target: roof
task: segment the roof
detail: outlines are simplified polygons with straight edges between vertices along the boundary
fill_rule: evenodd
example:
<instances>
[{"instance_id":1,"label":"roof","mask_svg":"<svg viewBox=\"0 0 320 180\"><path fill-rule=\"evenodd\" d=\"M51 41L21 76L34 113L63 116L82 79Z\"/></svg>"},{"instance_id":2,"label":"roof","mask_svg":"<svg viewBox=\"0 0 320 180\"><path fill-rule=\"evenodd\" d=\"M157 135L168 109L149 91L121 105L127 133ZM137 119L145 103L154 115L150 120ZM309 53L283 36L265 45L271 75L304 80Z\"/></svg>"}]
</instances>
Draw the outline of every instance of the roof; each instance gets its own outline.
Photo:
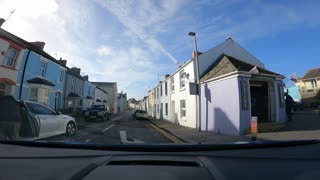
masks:
<instances>
[{"instance_id":1,"label":"roof","mask_svg":"<svg viewBox=\"0 0 320 180\"><path fill-rule=\"evenodd\" d=\"M41 84L50 86L54 86L56 85L47 80L42 78L35 78L27 80L28 83L39 84Z\"/></svg>"},{"instance_id":2,"label":"roof","mask_svg":"<svg viewBox=\"0 0 320 180\"><path fill-rule=\"evenodd\" d=\"M90 99L93 100L94 98L90 96L86 96L86 99Z\"/></svg>"},{"instance_id":3,"label":"roof","mask_svg":"<svg viewBox=\"0 0 320 180\"><path fill-rule=\"evenodd\" d=\"M98 86L96 86L96 88L102 91L107 94L108 94L105 90Z\"/></svg>"},{"instance_id":4,"label":"roof","mask_svg":"<svg viewBox=\"0 0 320 180\"><path fill-rule=\"evenodd\" d=\"M112 86L118 83L114 82L90 82L96 85L105 86Z\"/></svg>"},{"instance_id":5,"label":"roof","mask_svg":"<svg viewBox=\"0 0 320 180\"><path fill-rule=\"evenodd\" d=\"M44 57L45 57L50 60L64 67L68 67L64 65L59 63L59 61L54 58L46 52L38 47L15 35L8 32L1 28L0 29L0 36L6 37L7 38L20 44Z\"/></svg>"},{"instance_id":6,"label":"roof","mask_svg":"<svg viewBox=\"0 0 320 180\"><path fill-rule=\"evenodd\" d=\"M215 61L217 61L219 57L223 54L233 57L249 64L256 65L261 68L264 68L264 64L250 53L246 50L243 48L231 38L228 38L227 40L217 46L216 46L209 50L198 56L199 62L200 76L202 76Z\"/></svg>"},{"instance_id":7,"label":"roof","mask_svg":"<svg viewBox=\"0 0 320 180\"><path fill-rule=\"evenodd\" d=\"M67 72L68 74L72 74L71 75L76 77L84 81L85 81L85 78L81 76L81 75L76 73L69 68L68 67Z\"/></svg>"},{"instance_id":8,"label":"roof","mask_svg":"<svg viewBox=\"0 0 320 180\"><path fill-rule=\"evenodd\" d=\"M231 70L229 67L227 72L234 72L238 71L249 72L253 67L254 69L255 65L250 64L243 61L227 55L223 54L215 61L215 63L211 65L201 78L201 81L204 81L221 75L222 74L218 75L217 72L215 73L214 74L212 70L221 62L223 58L227 58L232 65L233 66ZM259 73L282 76L281 75L265 69L263 68L257 67ZM223 67L227 68L226 65ZM220 70L222 70L221 68Z\"/></svg>"},{"instance_id":9,"label":"roof","mask_svg":"<svg viewBox=\"0 0 320 180\"><path fill-rule=\"evenodd\" d=\"M70 98L81 98L77 93L71 92L68 94L69 99Z\"/></svg>"},{"instance_id":10,"label":"roof","mask_svg":"<svg viewBox=\"0 0 320 180\"><path fill-rule=\"evenodd\" d=\"M308 70L305 75L301 78L299 79L308 79L313 78L320 77L320 67L318 68L316 68Z\"/></svg>"}]
</instances>

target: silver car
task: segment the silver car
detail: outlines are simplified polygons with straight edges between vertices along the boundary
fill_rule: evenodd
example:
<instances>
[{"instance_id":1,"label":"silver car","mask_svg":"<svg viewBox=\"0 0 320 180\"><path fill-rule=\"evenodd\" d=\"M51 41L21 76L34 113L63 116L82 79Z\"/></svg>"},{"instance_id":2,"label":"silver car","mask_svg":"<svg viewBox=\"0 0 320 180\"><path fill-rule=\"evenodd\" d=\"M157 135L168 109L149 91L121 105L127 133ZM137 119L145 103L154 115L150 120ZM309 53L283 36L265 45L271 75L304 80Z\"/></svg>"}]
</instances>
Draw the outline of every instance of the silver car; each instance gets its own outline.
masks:
<instances>
[{"instance_id":1,"label":"silver car","mask_svg":"<svg viewBox=\"0 0 320 180\"><path fill-rule=\"evenodd\" d=\"M146 111L140 110L136 110L135 114L135 118L138 119L143 119L148 120L148 115Z\"/></svg>"},{"instance_id":2,"label":"silver car","mask_svg":"<svg viewBox=\"0 0 320 180\"><path fill-rule=\"evenodd\" d=\"M25 102L25 103L28 108L35 116L38 121L39 125L39 133L38 137L40 138L44 138L57 135L66 133L68 135L74 135L77 129L77 125L75 120L73 117L59 113L58 113L51 109L43 105L37 103L31 102Z\"/></svg>"}]
</instances>

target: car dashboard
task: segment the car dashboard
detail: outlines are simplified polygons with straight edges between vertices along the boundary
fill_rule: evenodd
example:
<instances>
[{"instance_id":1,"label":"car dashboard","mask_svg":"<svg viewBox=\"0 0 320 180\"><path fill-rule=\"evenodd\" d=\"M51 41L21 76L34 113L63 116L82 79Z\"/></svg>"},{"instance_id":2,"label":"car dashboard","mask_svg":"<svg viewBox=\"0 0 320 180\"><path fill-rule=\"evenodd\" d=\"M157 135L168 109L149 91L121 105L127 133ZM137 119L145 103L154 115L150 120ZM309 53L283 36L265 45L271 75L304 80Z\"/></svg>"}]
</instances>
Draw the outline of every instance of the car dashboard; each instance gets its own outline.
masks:
<instances>
[{"instance_id":1,"label":"car dashboard","mask_svg":"<svg viewBox=\"0 0 320 180\"><path fill-rule=\"evenodd\" d=\"M130 150L116 150L112 147L111 150L101 150L70 148L38 147L8 144L0 144L0 175L1 179L115 179L119 180L126 179L164 179L168 180L175 179L181 179L185 180L192 179L257 179L318 179L320 172L320 145L318 144L285 147L265 148L250 148L227 150L189 150L177 152L173 149L164 151L156 151L154 145L150 151L139 148L135 151L131 148Z\"/></svg>"}]
</instances>

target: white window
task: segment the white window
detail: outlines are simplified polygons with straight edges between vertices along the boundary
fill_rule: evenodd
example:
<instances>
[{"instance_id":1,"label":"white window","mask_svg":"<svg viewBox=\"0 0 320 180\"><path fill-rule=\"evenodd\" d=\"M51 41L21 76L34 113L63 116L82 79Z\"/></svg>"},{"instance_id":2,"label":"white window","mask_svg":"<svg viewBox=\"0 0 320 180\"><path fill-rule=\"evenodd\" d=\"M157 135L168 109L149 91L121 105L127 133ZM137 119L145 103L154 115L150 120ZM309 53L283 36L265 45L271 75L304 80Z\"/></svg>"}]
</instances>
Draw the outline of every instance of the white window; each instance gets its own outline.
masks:
<instances>
[{"instance_id":1,"label":"white window","mask_svg":"<svg viewBox=\"0 0 320 180\"><path fill-rule=\"evenodd\" d=\"M60 75L59 82L63 82L64 80L64 70L60 70Z\"/></svg>"},{"instance_id":2,"label":"white window","mask_svg":"<svg viewBox=\"0 0 320 180\"><path fill-rule=\"evenodd\" d=\"M168 103L165 103L165 115L168 116Z\"/></svg>"},{"instance_id":3,"label":"white window","mask_svg":"<svg viewBox=\"0 0 320 180\"><path fill-rule=\"evenodd\" d=\"M40 74L43 78L44 77L46 72L47 62L43 61L40 61Z\"/></svg>"},{"instance_id":4,"label":"white window","mask_svg":"<svg viewBox=\"0 0 320 180\"><path fill-rule=\"evenodd\" d=\"M311 82L312 84L312 88L317 88L317 81L316 80L312 80Z\"/></svg>"},{"instance_id":5,"label":"white window","mask_svg":"<svg viewBox=\"0 0 320 180\"><path fill-rule=\"evenodd\" d=\"M175 88L175 83L174 85L175 81L174 83L174 77L172 77L171 80L171 91L174 92Z\"/></svg>"},{"instance_id":6,"label":"white window","mask_svg":"<svg viewBox=\"0 0 320 180\"><path fill-rule=\"evenodd\" d=\"M18 54L18 50L14 48L10 47L9 47L4 57L2 64L6 66L13 67L14 65L15 60Z\"/></svg>"},{"instance_id":7,"label":"white window","mask_svg":"<svg viewBox=\"0 0 320 180\"><path fill-rule=\"evenodd\" d=\"M165 82L165 94L167 97L168 93L168 89L167 82Z\"/></svg>"},{"instance_id":8,"label":"white window","mask_svg":"<svg viewBox=\"0 0 320 180\"><path fill-rule=\"evenodd\" d=\"M157 98L159 98L159 88L157 88Z\"/></svg>"},{"instance_id":9,"label":"white window","mask_svg":"<svg viewBox=\"0 0 320 180\"><path fill-rule=\"evenodd\" d=\"M1 96L10 95L11 93L12 86L4 83L0 82L0 98Z\"/></svg>"},{"instance_id":10,"label":"white window","mask_svg":"<svg viewBox=\"0 0 320 180\"><path fill-rule=\"evenodd\" d=\"M163 95L163 86L161 84L160 89L160 94L162 98Z\"/></svg>"},{"instance_id":11,"label":"white window","mask_svg":"<svg viewBox=\"0 0 320 180\"><path fill-rule=\"evenodd\" d=\"M48 106L49 102L49 89L41 88L37 88L31 87L30 90L30 96L29 100L35 102Z\"/></svg>"},{"instance_id":12,"label":"white window","mask_svg":"<svg viewBox=\"0 0 320 180\"><path fill-rule=\"evenodd\" d=\"M186 105L185 100L180 100L180 116L181 118L185 118L186 116Z\"/></svg>"},{"instance_id":13,"label":"white window","mask_svg":"<svg viewBox=\"0 0 320 180\"><path fill-rule=\"evenodd\" d=\"M183 69L181 72L180 70L180 89L183 89L185 86L185 73Z\"/></svg>"},{"instance_id":14,"label":"white window","mask_svg":"<svg viewBox=\"0 0 320 180\"><path fill-rule=\"evenodd\" d=\"M72 79L71 88L71 92L74 92L75 90L75 79Z\"/></svg>"}]
</instances>

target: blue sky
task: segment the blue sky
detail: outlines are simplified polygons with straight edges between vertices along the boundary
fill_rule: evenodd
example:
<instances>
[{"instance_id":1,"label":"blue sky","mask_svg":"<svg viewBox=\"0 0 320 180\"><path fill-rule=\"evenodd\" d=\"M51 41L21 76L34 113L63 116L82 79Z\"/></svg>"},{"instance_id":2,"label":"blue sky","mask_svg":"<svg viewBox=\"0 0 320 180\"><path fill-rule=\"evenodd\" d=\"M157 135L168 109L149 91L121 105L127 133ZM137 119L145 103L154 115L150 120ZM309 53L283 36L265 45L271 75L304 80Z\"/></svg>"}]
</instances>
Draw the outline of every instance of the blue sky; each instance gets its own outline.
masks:
<instances>
[{"instance_id":1,"label":"blue sky","mask_svg":"<svg viewBox=\"0 0 320 180\"><path fill-rule=\"evenodd\" d=\"M221 43L229 36L254 55L264 63L267 69L280 73L286 76L296 73L301 76L310 68L320 67L320 61L317 55L320 50L319 42L320 38L320 1L294 1L230 0L226 1L218 0L200 0L196 1L186 0L148 0L144 1L120 0L32 0L28 1L20 0L0 0L0 16L6 18L11 10L16 9L11 18L1 27L29 41L34 41L38 40L46 42L45 50L55 57L67 59L69 68L75 66L82 68L82 73L90 75L88 80L117 82L119 91L127 92L129 97L142 98L148 90L157 84L159 75L161 80L167 74L173 73L177 66L190 58L193 48L193 39L186 34L191 30L197 33L199 51L205 51Z\"/></svg>"}]
</instances>

